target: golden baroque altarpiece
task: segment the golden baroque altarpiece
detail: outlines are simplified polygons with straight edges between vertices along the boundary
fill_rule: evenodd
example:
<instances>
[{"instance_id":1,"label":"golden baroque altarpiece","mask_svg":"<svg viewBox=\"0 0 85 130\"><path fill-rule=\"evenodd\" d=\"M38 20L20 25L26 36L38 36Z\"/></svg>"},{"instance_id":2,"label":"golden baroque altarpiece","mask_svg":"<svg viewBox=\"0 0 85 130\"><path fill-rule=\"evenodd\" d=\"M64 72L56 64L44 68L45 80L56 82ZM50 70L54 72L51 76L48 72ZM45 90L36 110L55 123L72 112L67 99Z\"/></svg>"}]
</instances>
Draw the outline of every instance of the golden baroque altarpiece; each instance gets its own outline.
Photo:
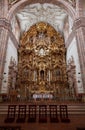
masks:
<instances>
[{"instance_id":1,"label":"golden baroque altarpiece","mask_svg":"<svg viewBox=\"0 0 85 130\"><path fill-rule=\"evenodd\" d=\"M26 32L24 34L21 40L20 48L19 49L19 60L18 69L17 86L19 89L19 94L20 94L22 98L39 99L41 98L46 99L58 99L68 97L68 84L67 80L66 63L66 58L65 60L66 55L66 51L63 38L62 37L53 27L46 23L42 22L40 22L30 27L30 29Z\"/></svg>"}]
</instances>

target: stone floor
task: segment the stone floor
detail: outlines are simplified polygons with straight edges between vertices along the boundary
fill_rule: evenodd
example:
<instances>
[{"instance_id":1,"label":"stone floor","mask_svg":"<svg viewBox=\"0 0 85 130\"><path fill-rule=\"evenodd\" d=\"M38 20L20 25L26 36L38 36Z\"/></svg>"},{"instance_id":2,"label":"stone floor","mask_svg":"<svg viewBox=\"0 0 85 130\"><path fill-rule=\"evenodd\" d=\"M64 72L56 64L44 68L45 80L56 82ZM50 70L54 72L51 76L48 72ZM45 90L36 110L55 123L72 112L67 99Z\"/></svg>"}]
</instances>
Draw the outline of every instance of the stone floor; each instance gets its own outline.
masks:
<instances>
[{"instance_id":1,"label":"stone floor","mask_svg":"<svg viewBox=\"0 0 85 130\"><path fill-rule=\"evenodd\" d=\"M39 123L38 121L35 123L27 123L29 122L21 123L16 123L16 120L15 122L10 124L8 123L4 123L4 118L5 120L6 115L0 115L0 126L20 126L21 128L21 130L77 130L77 128L85 128L85 115L72 115L74 116L70 115L69 117L71 121L69 122L71 123L60 123L62 122L56 123L50 123L49 121L46 123Z\"/></svg>"}]
</instances>

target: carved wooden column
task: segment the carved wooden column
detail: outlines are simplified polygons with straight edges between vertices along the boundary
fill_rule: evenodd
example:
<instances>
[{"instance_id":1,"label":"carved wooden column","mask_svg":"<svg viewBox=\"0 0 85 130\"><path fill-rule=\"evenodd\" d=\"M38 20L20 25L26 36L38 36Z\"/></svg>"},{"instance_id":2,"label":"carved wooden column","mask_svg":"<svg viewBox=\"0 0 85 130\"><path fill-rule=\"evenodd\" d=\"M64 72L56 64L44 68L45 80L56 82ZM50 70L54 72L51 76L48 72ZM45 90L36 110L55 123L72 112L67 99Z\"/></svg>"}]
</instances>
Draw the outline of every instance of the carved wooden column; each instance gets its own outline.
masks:
<instances>
[{"instance_id":1,"label":"carved wooden column","mask_svg":"<svg viewBox=\"0 0 85 130\"><path fill-rule=\"evenodd\" d=\"M82 80L84 89L85 91L85 18L83 12L83 0L76 0L76 19L74 23L73 29L74 29L76 33L77 46L79 57L80 65Z\"/></svg>"}]
</instances>

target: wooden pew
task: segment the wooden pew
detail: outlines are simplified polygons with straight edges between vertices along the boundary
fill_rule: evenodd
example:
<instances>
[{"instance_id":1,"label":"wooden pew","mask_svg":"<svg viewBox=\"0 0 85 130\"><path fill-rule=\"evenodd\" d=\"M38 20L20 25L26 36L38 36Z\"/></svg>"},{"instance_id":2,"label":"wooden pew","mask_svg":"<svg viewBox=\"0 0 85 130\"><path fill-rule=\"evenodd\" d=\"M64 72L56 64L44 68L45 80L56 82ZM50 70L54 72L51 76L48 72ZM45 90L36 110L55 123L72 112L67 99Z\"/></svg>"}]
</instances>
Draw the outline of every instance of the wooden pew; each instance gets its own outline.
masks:
<instances>
[{"instance_id":1,"label":"wooden pew","mask_svg":"<svg viewBox=\"0 0 85 130\"><path fill-rule=\"evenodd\" d=\"M45 105L39 105L39 122L45 123L46 121L47 123L47 106Z\"/></svg>"},{"instance_id":2,"label":"wooden pew","mask_svg":"<svg viewBox=\"0 0 85 130\"><path fill-rule=\"evenodd\" d=\"M8 105L8 113L6 118L4 122L6 123L10 123L14 122L15 118L16 106L17 105Z\"/></svg>"},{"instance_id":3,"label":"wooden pew","mask_svg":"<svg viewBox=\"0 0 85 130\"><path fill-rule=\"evenodd\" d=\"M61 122L69 123L70 121L70 119L68 117L68 112L67 105L60 105L60 116Z\"/></svg>"},{"instance_id":4,"label":"wooden pew","mask_svg":"<svg viewBox=\"0 0 85 130\"><path fill-rule=\"evenodd\" d=\"M59 122L58 118L57 109L57 105L49 105L49 109L50 117L50 122L56 122L54 123Z\"/></svg>"},{"instance_id":5,"label":"wooden pew","mask_svg":"<svg viewBox=\"0 0 85 130\"><path fill-rule=\"evenodd\" d=\"M36 105L29 105L28 116L28 122L36 122Z\"/></svg>"},{"instance_id":6,"label":"wooden pew","mask_svg":"<svg viewBox=\"0 0 85 130\"><path fill-rule=\"evenodd\" d=\"M26 118L26 105L19 105L18 112L18 117L16 121L18 123L24 123Z\"/></svg>"}]
</instances>

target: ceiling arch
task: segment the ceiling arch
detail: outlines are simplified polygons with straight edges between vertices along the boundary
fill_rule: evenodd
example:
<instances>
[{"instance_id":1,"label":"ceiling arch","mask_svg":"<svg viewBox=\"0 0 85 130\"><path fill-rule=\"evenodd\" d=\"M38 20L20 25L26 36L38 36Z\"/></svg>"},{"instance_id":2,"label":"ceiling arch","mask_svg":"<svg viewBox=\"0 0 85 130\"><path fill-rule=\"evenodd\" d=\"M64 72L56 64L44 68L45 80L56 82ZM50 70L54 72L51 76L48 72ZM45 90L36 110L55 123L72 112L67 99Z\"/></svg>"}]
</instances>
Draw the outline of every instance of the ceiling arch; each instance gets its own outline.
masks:
<instances>
[{"instance_id":1,"label":"ceiling arch","mask_svg":"<svg viewBox=\"0 0 85 130\"><path fill-rule=\"evenodd\" d=\"M30 27L31 26L36 23L40 22L41 21L51 24L56 30L62 33L63 32L63 28L64 22L65 17L67 17L67 13L62 9L58 6L51 4L43 3L45 4L36 3L38 4L33 4L25 6L25 7L16 13L16 17L18 18L20 24L21 30L22 33L27 31Z\"/></svg>"},{"instance_id":2,"label":"ceiling arch","mask_svg":"<svg viewBox=\"0 0 85 130\"><path fill-rule=\"evenodd\" d=\"M8 17L8 18L10 21L13 16L13 14L14 14L21 9L25 7L25 6L30 4L41 3L41 4L46 3L57 5L61 7L65 10L66 10L66 12L73 18L71 19L75 19L75 9L70 5L71 4L64 0L59 1L61 0L51 0L53 1L45 0L28 0L30 1L26 0L22 0L18 2L13 5L10 9L7 17Z\"/></svg>"}]
</instances>

